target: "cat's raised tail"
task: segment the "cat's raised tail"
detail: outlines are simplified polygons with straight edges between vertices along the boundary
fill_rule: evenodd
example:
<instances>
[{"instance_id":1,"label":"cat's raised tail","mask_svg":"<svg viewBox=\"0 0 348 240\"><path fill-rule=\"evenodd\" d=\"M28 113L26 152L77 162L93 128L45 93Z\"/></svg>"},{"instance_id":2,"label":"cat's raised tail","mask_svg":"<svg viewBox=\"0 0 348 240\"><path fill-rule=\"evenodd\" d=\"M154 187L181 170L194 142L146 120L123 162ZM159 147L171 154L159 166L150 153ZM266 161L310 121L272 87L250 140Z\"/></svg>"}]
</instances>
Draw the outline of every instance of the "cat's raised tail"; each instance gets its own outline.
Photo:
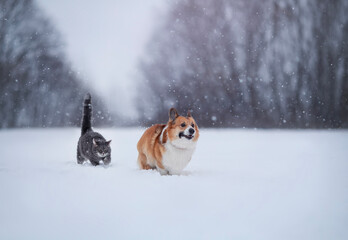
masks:
<instances>
[{"instance_id":1,"label":"cat's raised tail","mask_svg":"<svg viewBox=\"0 0 348 240\"><path fill-rule=\"evenodd\" d=\"M85 96L84 100L83 109L82 127L81 130L81 136L85 134L88 130L91 130L91 123L92 109L91 100L91 96L88 92Z\"/></svg>"}]
</instances>

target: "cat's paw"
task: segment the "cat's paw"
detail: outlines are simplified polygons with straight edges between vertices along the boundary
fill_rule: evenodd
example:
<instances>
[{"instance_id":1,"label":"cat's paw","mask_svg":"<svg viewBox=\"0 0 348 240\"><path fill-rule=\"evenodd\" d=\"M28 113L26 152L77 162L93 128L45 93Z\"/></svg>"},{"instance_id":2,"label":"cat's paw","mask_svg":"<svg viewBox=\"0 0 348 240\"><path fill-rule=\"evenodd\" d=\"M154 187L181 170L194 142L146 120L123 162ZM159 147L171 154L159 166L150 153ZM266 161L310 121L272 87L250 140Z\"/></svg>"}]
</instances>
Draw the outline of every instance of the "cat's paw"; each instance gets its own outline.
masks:
<instances>
[{"instance_id":1,"label":"cat's paw","mask_svg":"<svg viewBox=\"0 0 348 240\"><path fill-rule=\"evenodd\" d=\"M99 162L91 161L89 162L94 166L98 166L99 164Z\"/></svg>"},{"instance_id":2,"label":"cat's paw","mask_svg":"<svg viewBox=\"0 0 348 240\"><path fill-rule=\"evenodd\" d=\"M103 161L104 165L109 165L111 161L111 158L105 158Z\"/></svg>"}]
</instances>

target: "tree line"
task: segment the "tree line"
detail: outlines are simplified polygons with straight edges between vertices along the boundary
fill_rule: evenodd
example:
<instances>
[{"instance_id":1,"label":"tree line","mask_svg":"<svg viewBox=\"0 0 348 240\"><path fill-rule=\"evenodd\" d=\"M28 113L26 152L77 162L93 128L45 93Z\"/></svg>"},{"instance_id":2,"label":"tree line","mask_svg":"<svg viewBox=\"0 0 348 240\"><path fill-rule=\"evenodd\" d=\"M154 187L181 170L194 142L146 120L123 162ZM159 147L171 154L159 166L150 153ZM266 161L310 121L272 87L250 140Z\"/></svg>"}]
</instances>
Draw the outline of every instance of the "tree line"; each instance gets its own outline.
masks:
<instances>
[{"instance_id":1,"label":"tree line","mask_svg":"<svg viewBox=\"0 0 348 240\"><path fill-rule=\"evenodd\" d=\"M21 127L42 127L65 126L76 126L80 124L83 97L86 92L91 90L81 82L78 76L71 68L64 54L60 36L50 21L32 0L1 0L0 5L0 116L0 128ZM102 120L106 123L110 122L111 118L98 96L92 91L96 113L100 112L95 119L97 124Z\"/></svg>"},{"instance_id":2,"label":"tree line","mask_svg":"<svg viewBox=\"0 0 348 240\"><path fill-rule=\"evenodd\" d=\"M252 127L301 128L333 128L348 127L348 14L348 2L343 0L332 1L292 0L267 0L263 1L253 0L249 1L239 0L181 0L171 3L166 17L149 42L147 50L139 64L138 89L140 93L136 100L141 122L145 126L160 120L166 121L168 109L174 106L182 112L191 109L199 125L207 127Z\"/></svg>"}]
</instances>

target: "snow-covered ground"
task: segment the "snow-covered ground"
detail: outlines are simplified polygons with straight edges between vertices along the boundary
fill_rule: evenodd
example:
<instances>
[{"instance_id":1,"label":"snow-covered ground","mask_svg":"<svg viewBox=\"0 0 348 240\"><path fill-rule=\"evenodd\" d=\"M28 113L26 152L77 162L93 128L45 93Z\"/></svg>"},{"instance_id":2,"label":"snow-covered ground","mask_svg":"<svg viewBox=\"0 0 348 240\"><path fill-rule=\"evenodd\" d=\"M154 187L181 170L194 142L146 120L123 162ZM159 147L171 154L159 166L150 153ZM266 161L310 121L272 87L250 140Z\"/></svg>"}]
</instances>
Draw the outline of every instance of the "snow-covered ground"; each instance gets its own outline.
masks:
<instances>
[{"instance_id":1,"label":"snow-covered ground","mask_svg":"<svg viewBox=\"0 0 348 240\"><path fill-rule=\"evenodd\" d=\"M112 165L108 167L76 164L76 146L79 135L79 129L28 130L0 130L0 239L177 239L297 239L348 239L348 131L213 130L202 130L195 154L184 175L180 176L161 176L155 171L139 171L136 162L137 155L136 144L143 131L139 129L103 129L99 131L108 139L112 139Z\"/></svg>"}]
</instances>

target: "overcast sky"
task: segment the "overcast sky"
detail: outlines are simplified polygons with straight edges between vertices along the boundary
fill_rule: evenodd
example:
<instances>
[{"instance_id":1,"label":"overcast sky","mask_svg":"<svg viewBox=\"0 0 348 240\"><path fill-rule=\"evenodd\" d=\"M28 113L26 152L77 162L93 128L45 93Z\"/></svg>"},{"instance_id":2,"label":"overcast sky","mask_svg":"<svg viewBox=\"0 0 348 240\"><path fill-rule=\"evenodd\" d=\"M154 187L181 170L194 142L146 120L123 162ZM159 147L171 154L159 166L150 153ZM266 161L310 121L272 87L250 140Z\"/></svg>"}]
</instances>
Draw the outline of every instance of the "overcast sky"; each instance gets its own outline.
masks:
<instances>
[{"instance_id":1,"label":"overcast sky","mask_svg":"<svg viewBox=\"0 0 348 240\"><path fill-rule=\"evenodd\" d=\"M57 27L61 34L66 45L67 54L74 67L86 81L90 82L94 88L104 96L107 101L110 108L115 108L119 113L132 114L130 100L134 93L131 80L135 73L138 58L143 54L144 48L152 33L157 23L163 15L165 5L165 1L161 0L129 0L125 1L121 0L101 0L97 1L87 0L36 0Z\"/></svg>"}]
</instances>

